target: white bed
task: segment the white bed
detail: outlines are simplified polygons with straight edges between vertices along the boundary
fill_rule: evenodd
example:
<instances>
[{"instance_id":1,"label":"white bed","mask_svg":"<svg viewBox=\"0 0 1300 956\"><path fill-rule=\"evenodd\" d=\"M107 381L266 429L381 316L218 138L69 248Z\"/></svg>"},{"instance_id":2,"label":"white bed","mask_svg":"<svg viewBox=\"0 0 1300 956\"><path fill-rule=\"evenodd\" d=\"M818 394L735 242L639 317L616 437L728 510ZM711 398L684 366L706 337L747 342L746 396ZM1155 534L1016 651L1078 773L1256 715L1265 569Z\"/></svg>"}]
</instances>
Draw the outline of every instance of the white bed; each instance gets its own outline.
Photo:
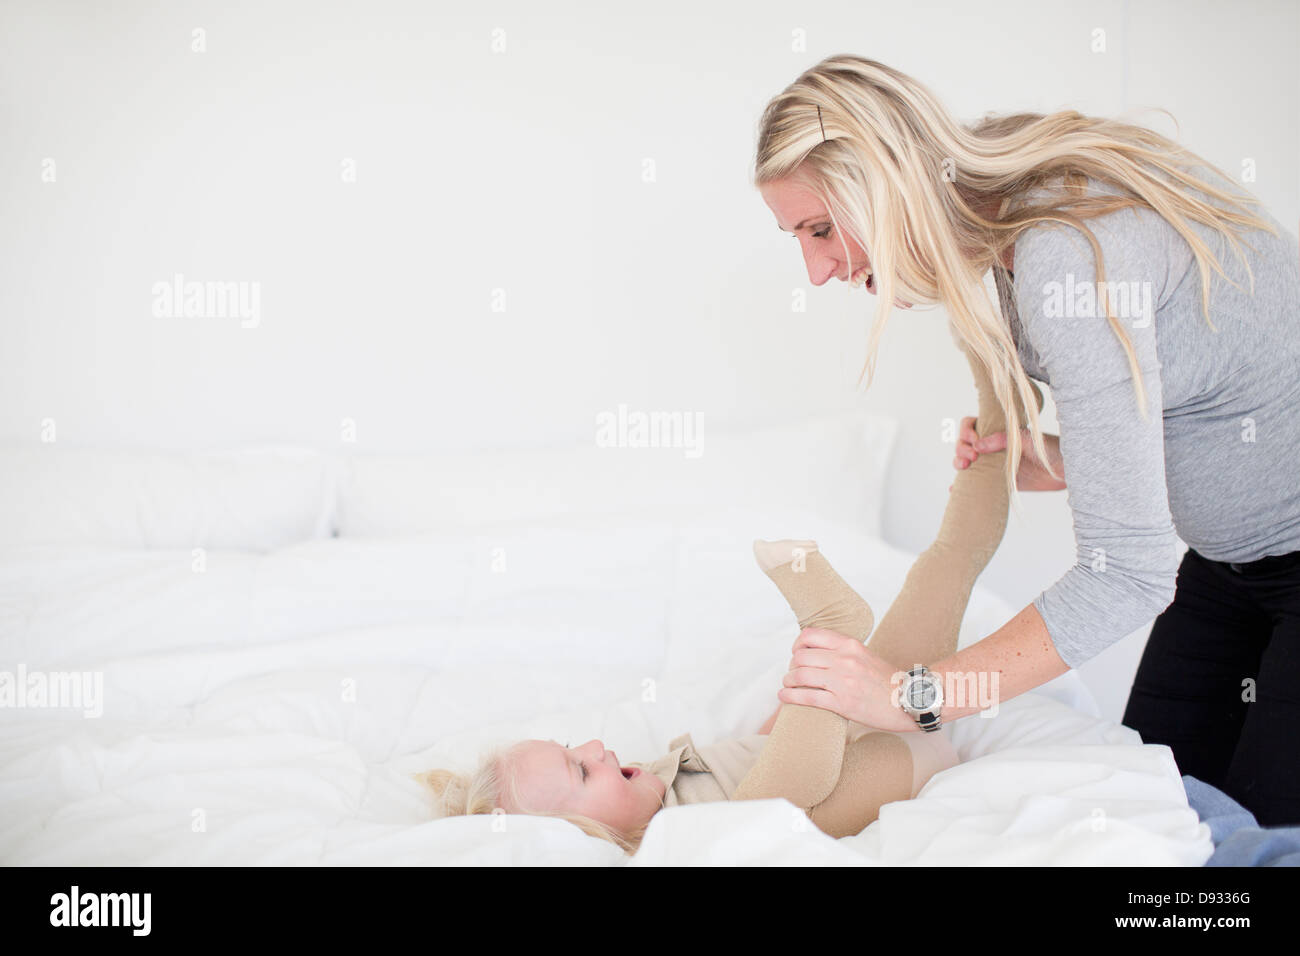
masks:
<instances>
[{"instance_id":1,"label":"white bed","mask_svg":"<svg viewBox=\"0 0 1300 956\"><path fill-rule=\"evenodd\" d=\"M751 539L813 536L840 573L883 614L913 559L882 541L868 511L850 524L780 502L756 510L750 500L700 509L660 499L634 510L538 515L491 510L509 496L500 487L478 515L458 496L454 523L439 511L419 466L353 458L342 468L309 454L256 459L257 480L232 480L230 468L182 468L184 492L153 482L132 508L107 492L74 487L86 471L43 449L9 450L0 517L0 672L101 672L100 717L69 707L7 706L0 710L0 862L11 865L257 864L826 864L853 865L970 864L1202 865L1213 851L1209 830L1190 807L1169 748L1142 745L1135 732L1100 719L1087 689L1073 673L951 728L963 764L935 776L915 800L889 804L861 835L836 841L818 832L785 800L692 805L661 811L634 859L560 821L516 816L431 819L431 799L410 773L436 766L469 769L485 746L525 737L604 741L624 763L658 757L672 737L689 730L697 744L755 731L772 711L797 628L780 595L752 562ZM1001 626L1016 610L977 586L963 627L962 646ZM843 513L833 489L822 489L821 512ZM392 537L394 513L418 533ZM443 490L455 486L445 459L437 462ZM123 455L110 466L130 472L141 458ZM546 484L533 459L529 493ZM420 507L402 496L421 487Z\"/></svg>"}]
</instances>

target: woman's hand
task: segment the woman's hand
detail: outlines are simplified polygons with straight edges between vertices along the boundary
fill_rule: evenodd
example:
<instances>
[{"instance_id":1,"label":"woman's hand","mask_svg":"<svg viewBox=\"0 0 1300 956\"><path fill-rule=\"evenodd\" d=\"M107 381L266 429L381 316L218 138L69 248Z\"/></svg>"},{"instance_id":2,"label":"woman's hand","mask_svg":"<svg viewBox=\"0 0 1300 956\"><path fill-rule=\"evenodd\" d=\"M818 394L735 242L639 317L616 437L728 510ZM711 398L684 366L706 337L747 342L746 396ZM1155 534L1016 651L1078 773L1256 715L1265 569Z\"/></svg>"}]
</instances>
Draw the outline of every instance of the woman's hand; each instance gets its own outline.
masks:
<instances>
[{"instance_id":1,"label":"woman's hand","mask_svg":"<svg viewBox=\"0 0 1300 956\"><path fill-rule=\"evenodd\" d=\"M857 639L823 628L807 628L801 631L794 645L793 658L777 697L784 703L809 705L832 711L851 721L880 730L903 732L919 730L915 719L902 710L897 698L903 675L895 666L868 649Z\"/></svg>"},{"instance_id":2,"label":"woman's hand","mask_svg":"<svg viewBox=\"0 0 1300 956\"><path fill-rule=\"evenodd\" d=\"M1006 431L995 432L980 440L975 430L977 418L965 417L961 422L954 461L954 467L961 471L973 464L981 452L991 453L1005 450L1007 440ZM1016 481L1017 488L1021 491L1048 491L1065 490L1066 484L1053 478L1035 454L1031 442L1029 428L1021 428L1022 450ZM1064 470L1059 448L1059 436L1044 432L1043 438L1053 470L1064 479Z\"/></svg>"}]
</instances>

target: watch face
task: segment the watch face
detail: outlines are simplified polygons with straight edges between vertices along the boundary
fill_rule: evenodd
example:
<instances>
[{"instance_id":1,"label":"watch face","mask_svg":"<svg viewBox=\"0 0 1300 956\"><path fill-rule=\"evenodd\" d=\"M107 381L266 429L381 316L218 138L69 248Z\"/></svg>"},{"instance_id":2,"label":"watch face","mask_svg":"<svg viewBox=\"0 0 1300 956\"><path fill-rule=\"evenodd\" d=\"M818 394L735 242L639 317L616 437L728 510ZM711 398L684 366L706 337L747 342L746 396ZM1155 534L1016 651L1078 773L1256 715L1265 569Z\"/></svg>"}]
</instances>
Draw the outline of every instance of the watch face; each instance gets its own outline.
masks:
<instances>
[{"instance_id":1,"label":"watch face","mask_svg":"<svg viewBox=\"0 0 1300 956\"><path fill-rule=\"evenodd\" d=\"M930 681L914 681L908 689L908 704L915 709L924 710L932 706L936 700L937 694L935 686Z\"/></svg>"}]
</instances>

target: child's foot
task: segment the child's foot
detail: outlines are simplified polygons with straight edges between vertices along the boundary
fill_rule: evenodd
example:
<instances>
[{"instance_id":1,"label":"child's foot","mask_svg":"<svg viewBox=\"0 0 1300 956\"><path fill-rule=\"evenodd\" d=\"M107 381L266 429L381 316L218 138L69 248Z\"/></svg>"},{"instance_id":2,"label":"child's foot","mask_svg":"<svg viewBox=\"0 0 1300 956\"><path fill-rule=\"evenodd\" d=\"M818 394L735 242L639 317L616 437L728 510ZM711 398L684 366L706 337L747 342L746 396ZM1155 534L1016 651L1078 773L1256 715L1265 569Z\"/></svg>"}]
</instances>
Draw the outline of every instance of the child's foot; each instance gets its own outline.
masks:
<instances>
[{"instance_id":1,"label":"child's foot","mask_svg":"<svg viewBox=\"0 0 1300 956\"><path fill-rule=\"evenodd\" d=\"M791 563L811 552L818 549L817 542L810 540L801 540L786 539L777 541L755 540L753 544L754 553L759 566L765 573L777 567ZM795 570L802 570L802 562Z\"/></svg>"},{"instance_id":2,"label":"child's foot","mask_svg":"<svg viewBox=\"0 0 1300 956\"><path fill-rule=\"evenodd\" d=\"M756 540L753 546L756 560L764 572L780 590L795 614L800 628L819 627L835 631L865 642L873 629L874 619L869 605L835 571L820 552L815 541L786 539L778 541Z\"/></svg>"}]
</instances>

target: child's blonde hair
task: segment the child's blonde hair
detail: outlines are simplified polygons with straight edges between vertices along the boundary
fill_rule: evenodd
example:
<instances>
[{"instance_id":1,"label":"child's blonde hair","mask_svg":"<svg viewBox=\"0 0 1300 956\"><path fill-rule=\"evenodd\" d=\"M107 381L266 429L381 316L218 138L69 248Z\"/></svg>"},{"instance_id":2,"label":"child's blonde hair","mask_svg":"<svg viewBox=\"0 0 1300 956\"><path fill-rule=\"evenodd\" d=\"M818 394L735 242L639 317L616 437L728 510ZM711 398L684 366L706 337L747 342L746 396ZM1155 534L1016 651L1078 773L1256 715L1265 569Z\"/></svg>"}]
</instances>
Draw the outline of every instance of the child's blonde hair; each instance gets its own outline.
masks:
<instances>
[{"instance_id":1,"label":"child's blonde hair","mask_svg":"<svg viewBox=\"0 0 1300 956\"><path fill-rule=\"evenodd\" d=\"M435 795L435 812L438 817L481 814L490 814L497 810L506 812L557 818L573 824L587 834L613 843L629 855L636 853L649 823L629 833L623 833L608 825L583 815L541 810L528 807L519 792L514 767L514 759L523 742L493 748L481 761L477 770L467 775L444 769L435 769L416 774L415 778L430 787Z\"/></svg>"}]
</instances>

